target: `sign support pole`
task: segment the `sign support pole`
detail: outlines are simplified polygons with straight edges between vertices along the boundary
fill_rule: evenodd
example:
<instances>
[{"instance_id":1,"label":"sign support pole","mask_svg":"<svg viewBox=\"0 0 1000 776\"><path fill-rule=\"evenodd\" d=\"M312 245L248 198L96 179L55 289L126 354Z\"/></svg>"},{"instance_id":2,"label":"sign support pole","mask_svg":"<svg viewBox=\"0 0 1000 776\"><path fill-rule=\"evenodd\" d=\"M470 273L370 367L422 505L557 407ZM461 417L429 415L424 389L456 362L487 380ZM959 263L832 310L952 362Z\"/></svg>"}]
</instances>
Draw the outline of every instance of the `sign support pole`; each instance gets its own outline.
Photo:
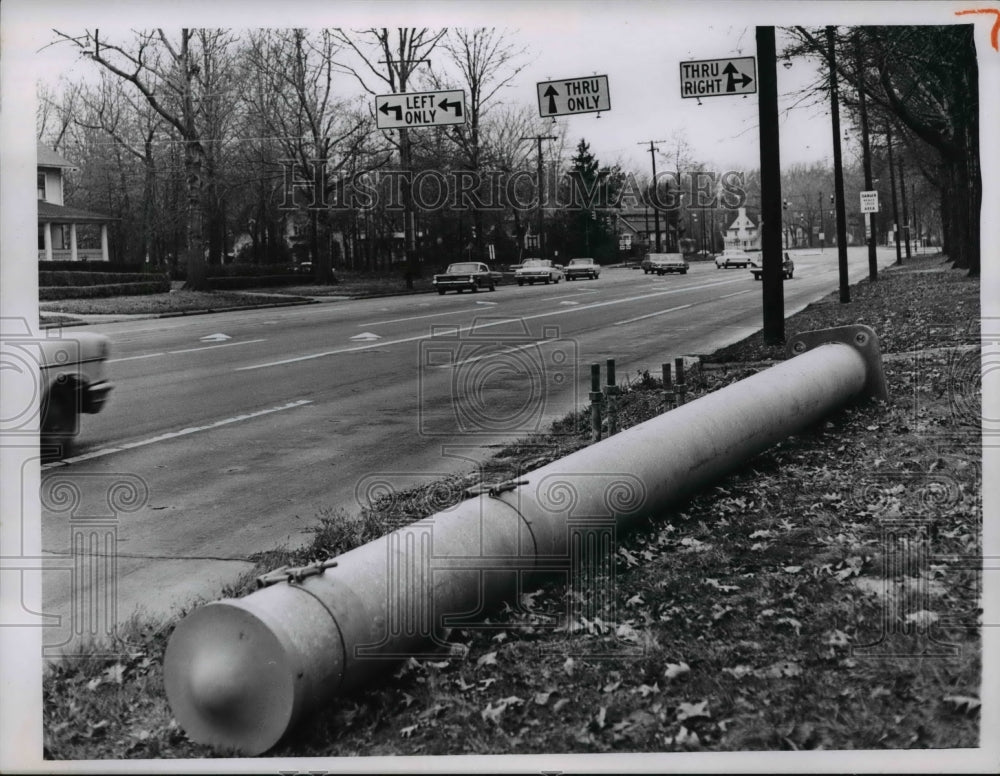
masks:
<instances>
[{"instance_id":1,"label":"sign support pole","mask_svg":"<svg viewBox=\"0 0 1000 776\"><path fill-rule=\"evenodd\" d=\"M781 238L781 191L775 31L773 27L757 26L756 31L760 159L761 179L761 229L763 305L763 336L766 344L782 344L784 340L784 314Z\"/></svg>"},{"instance_id":2,"label":"sign support pole","mask_svg":"<svg viewBox=\"0 0 1000 776\"><path fill-rule=\"evenodd\" d=\"M832 125L835 192L836 224L839 277L839 298L841 303L847 303L851 301L848 273L846 226L840 129L838 83L836 71L835 30L834 26L827 26L825 30L828 50L828 63L830 70L830 92Z\"/></svg>"},{"instance_id":3,"label":"sign support pole","mask_svg":"<svg viewBox=\"0 0 1000 776\"><path fill-rule=\"evenodd\" d=\"M859 99L860 120L862 133L862 142L864 177L866 191L872 191L872 173L871 154L868 119L859 34L857 27L853 32L854 55L858 81L857 88ZM869 274L869 282L876 282L878 278L878 273L876 252L875 213L862 213L862 217L866 220L869 233L867 239Z\"/></svg>"}]
</instances>

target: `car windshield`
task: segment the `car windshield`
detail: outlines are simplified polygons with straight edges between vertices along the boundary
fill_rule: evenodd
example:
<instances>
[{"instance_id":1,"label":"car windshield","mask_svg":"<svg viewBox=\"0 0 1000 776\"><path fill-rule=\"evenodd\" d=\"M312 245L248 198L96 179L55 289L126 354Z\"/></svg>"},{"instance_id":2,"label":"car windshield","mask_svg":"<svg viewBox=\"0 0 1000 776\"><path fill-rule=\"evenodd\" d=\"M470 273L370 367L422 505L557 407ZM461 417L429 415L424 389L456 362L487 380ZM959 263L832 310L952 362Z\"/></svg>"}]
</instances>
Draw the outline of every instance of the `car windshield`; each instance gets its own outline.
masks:
<instances>
[{"instance_id":1,"label":"car windshield","mask_svg":"<svg viewBox=\"0 0 1000 776\"><path fill-rule=\"evenodd\" d=\"M550 260L534 259L525 260L522 266L525 268L536 267L546 267L551 266Z\"/></svg>"},{"instance_id":2,"label":"car windshield","mask_svg":"<svg viewBox=\"0 0 1000 776\"><path fill-rule=\"evenodd\" d=\"M470 273L478 271L479 267L478 263L456 263L448 266L447 271L449 273Z\"/></svg>"},{"instance_id":3,"label":"car windshield","mask_svg":"<svg viewBox=\"0 0 1000 776\"><path fill-rule=\"evenodd\" d=\"M585 258L579 258L577 259L572 259L570 262L570 266L589 265L594 264L593 259Z\"/></svg>"}]
</instances>

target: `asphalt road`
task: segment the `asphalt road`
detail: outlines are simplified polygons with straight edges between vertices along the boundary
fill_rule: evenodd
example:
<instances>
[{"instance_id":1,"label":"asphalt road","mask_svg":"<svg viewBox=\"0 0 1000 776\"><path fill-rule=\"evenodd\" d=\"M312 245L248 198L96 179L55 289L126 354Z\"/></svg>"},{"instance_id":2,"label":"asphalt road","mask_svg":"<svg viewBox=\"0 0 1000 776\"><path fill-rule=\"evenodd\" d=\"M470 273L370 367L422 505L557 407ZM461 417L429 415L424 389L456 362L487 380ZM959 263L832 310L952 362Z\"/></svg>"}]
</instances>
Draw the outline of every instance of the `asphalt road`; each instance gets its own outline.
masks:
<instances>
[{"instance_id":1,"label":"asphalt road","mask_svg":"<svg viewBox=\"0 0 1000 776\"><path fill-rule=\"evenodd\" d=\"M606 269L599 279L530 286L502 285L494 292L394 297L179 318L112 323L91 327L112 338L111 376L117 387L103 413L83 418L77 455L63 464L44 466L42 482L42 545L49 560L44 580L45 614L54 615L44 640L50 652L91 634L101 636L138 609L158 616L216 595L222 584L250 567L251 553L307 540L319 514L357 511L370 495L469 470L495 446L524 436L587 404L590 364L614 357L620 381L680 356L703 355L756 331L761 326L761 285L744 269L717 270L713 263L693 263L687 275L654 276L634 270ZM783 285L787 315L838 288L836 251L795 256L795 277ZM851 280L868 275L865 249L850 249ZM893 262L894 252L880 248L880 266Z\"/></svg>"}]
</instances>

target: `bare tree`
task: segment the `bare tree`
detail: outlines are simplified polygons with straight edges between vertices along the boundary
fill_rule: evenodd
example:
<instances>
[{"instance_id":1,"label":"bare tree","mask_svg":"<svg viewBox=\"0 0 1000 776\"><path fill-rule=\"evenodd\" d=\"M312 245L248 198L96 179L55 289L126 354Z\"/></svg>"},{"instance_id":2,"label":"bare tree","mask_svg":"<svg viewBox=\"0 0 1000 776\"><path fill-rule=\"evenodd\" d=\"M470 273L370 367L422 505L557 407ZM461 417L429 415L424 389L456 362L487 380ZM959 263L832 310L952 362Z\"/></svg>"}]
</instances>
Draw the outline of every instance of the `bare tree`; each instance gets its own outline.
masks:
<instances>
[{"instance_id":1,"label":"bare tree","mask_svg":"<svg viewBox=\"0 0 1000 776\"><path fill-rule=\"evenodd\" d=\"M364 89L370 94L376 93L369 83L371 76L385 84L392 93L405 93L418 66L429 62L428 58L448 31L444 29L435 31L426 28L398 28L393 31L387 28L374 28L354 33L339 29L333 31L333 36L358 57L368 74L363 76L356 67L343 61L339 63L345 71L355 76ZM416 248L412 193L408 182L403 181L404 237L407 263L406 278L407 288L413 288L413 278L420 275L420 264ZM401 167L405 175L412 170L412 146L409 130L401 127L398 131L398 141L394 142L399 151ZM355 41L355 34L362 39L361 44Z\"/></svg>"},{"instance_id":2,"label":"bare tree","mask_svg":"<svg viewBox=\"0 0 1000 776\"><path fill-rule=\"evenodd\" d=\"M235 39L226 32L220 30L204 33L185 27L173 38L163 29L135 32L132 40L126 43L112 43L100 36L99 30L85 31L82 35L74 36L55 30L57 37L74 45L83 55L134 87L151 108L171 126L183 143L187 198L185 223L187 280L186 287L198 290L208 289L204 242L204 235L206 139L212 137L205 126L211 122L205 117L218 107L221 85L215 77L215 65Z\"/></svg>"}]
</instances>

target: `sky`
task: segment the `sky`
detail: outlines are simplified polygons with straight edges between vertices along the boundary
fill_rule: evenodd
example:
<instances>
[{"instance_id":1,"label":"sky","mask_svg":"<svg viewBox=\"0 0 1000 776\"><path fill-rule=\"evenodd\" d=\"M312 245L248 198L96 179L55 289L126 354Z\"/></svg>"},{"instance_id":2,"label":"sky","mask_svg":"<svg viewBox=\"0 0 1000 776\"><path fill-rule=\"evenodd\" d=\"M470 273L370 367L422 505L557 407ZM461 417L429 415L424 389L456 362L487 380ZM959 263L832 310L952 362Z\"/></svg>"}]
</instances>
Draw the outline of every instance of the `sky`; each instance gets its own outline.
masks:
<instances>
[{"instance_id":1,"label":"sky","mask_svg":"<svg viewBox=\"0 0 1000 776\"><path fill-rule=\"evenodd\" d=\"M44 47L53 40L52 25L68 33L98 26L105 36L127 35L129 28L156 26L335 26L359 28L381 25L442 26L494 26L506 28L510 42L525 49L525 67L497 96L497 102L521 103L537 111L536 82L601 74L608 76L611 108L608 112L560 117L570 153L581 138L589 141L592 151L603 164L619 162L627 169L648 173L651 163L648 140L659 141L658 170L672 169L665 155L679 136L690 144L694 157L717 171L758 166L757 101L755 96L716 96L697 100L680 97L680 62L755 55L755 24L795 25L882 23L893 17L889 9L906 9L905 20L952 23L955 3L785 2L693 2L686 0L623 0L615 3L580 0L550 0L544 3L433 0L421 3L290 0L281 3L243 2L194 3L183 0L166 3L112 1L77 3L48 0L30 6L23 29L34 35L36 53L29 57L37 78L51 84L61 78L95 77L97 66L81 59L67 44ZM832 134L827 103L795 107L798 92L817 77L816 63L797 59L790 68L778 67L781 120L781 165L832 161ZM351 77L343 75L342 87L347 93L358 90ZM788 38L778 29L778 52ZM433 54L439 68L445 54ZM845 160L851 158L851 148L844 147Z\"/></svg>"}]
</instances>

